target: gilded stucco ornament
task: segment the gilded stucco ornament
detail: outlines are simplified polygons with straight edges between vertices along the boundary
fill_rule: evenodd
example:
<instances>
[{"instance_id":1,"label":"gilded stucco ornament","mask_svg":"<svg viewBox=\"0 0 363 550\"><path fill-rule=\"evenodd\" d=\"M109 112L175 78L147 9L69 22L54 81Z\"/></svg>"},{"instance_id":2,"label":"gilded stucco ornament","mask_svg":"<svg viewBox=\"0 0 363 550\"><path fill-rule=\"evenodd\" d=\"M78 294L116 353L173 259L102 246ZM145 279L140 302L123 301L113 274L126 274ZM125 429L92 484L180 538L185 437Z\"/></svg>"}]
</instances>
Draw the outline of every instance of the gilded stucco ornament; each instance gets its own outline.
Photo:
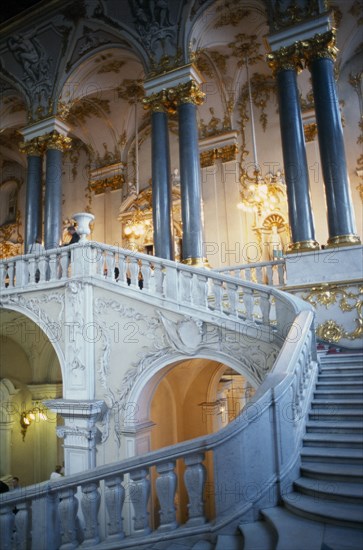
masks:
<instances>
[{"instance_id":1,"label":"gilded stucco ornament","mask_svg":"<svg viewBox=\"0 0 363 550\"><path fill-rule=\"evenodd\" d=\"M48 150L57 150L63 152L67 150L71 147L72 139L57 132L57 131L53 131L49 133L44 135L39 138L40 143L44 143L44 150L50 149Z\"/></svg>"},{"instance_id":2,"label":"gilded stucco ornament","mask_svg":"<svg viewBox=\"0 0 363 550\"><path fill-rule=\"evenodd\" d=\"M306 65L309 66L314 60L327 58L335 62L337 56L338 50L336 46L336 31L334 28L323 34L316 34L312 39L301 41L301 51Z\"/></svg>"},{"instance_id":3,"label":"gilded stucco ornament","mask_svg":"<svg viewBox=\"0 0 363 550\"><path fill-rule=\"evenodd\" d=\"M20 152L25 154L29 156L39 156L39 157L43 155L45 148L44 141L40 138L33 138L32 140L20 143L19 148Z\"/></svg>"},{"instance_id":4,"label":"gilded stucco ornament","mask_svg":"<svg viewBox=\"0 0 363 550\"><path fill-rule=\"evenodd\" d=\"M346 339L353 340L362 338L363 334L362 299L363 286L358 286L357 292L349 291L347 286L342 286L329 283L312 287L307 294L301 296L303 300L308 302L315 307L323 306L327 309L336 304L343 313L356 311L357 315L355 319L356 327L353 331L346 331L344 327L340 325L334 320L325 321L317 327L317 335L321 338L335 343L342 339Z\"/></svg>"},{"instance_id":5,"label":"gilded stucco ornament","mask_svg":"<svg viewBox=\"0 0 363 550\"><path fill-rule=\"evenodd\" d=\"M297 42L287 47L283 47L276 51L271 53L267 54L267 62L269 66L272 70L274 75L275 75L282 71L287 70L294 70L298 73L302 71L304 67L303 64L302 42Z\"/></svg>"},{"instance_id":6,"label":"gilded stucco ornament","mask_svg":"<svg viewBox=\"0 0 363 550\"><path fill-rule=\"evenodd\" d=\"M202 168L214 165L217 160L221 160L222 163L231 161L236 160L238 152L238 146L234 144L232 145L228 145L223 147L217 148L200 153L200 163Z\"/></svg>"},{"instance_id":7,"label":"gilded stucco ornament","mask_svg":"<svg viewBox=\"0 0 363 550\"><path fill-rule=\"evenodd\" d=\"M314 122L309 124L304 125L304 133L306 143L314 141L317 135L318 130L317 129L317 124Z\"/></svg>"}]
</instances>

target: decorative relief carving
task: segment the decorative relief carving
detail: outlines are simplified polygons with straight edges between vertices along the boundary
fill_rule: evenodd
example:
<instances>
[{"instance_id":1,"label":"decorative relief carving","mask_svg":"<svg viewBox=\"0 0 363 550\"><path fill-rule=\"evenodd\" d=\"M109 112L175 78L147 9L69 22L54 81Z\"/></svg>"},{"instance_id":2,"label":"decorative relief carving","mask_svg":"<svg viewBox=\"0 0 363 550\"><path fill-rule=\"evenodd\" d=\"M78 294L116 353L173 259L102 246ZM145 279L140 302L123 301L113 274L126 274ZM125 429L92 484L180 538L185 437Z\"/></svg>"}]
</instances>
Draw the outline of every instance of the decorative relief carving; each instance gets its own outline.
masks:
<instances>
[{"instance_id":1,"label":"decorative relief carving","mask_svg":"<svg viewBox=\"0 0 363 550\"><path fill-rule=\"evenodd\" d=\"M190 80L190 81L179 85L174 88L164 89L143 99L144 108L153 111L164 111L172 115L176 114L178 105L185 103L191 103L196 105L200 105L204 102L205 94L200 89L198 85L194 80Z\"/></svg>"},{"instance_id":2,"label":"decorative relief carving","mask_svg":"<svg viewBox=\"0 0 363 550\"><path fill-rule=\"evenodd\" d=\"M229 145L224 147L219 148L215 148L211 150L200 153L200 163L202 168L214 165L219 158L222 162L228 162L234 160L236 160L238 152L238 145Z\"/></svg>"},{"instance_id":3,"label":"decorative relief carving","mask_svg":"<svg viewBox=\"0 0 363 550\"><path fill-rule=\"evenodd\" d=\"M109 100L96 97L87 97L68 104L59 102L58 107L58 114L65 120L77 126L81 124L85 124L87 118L95 117L102 118L107 114L110 114Z\"/></svg>"},{"instance_id":4,"label":"decorative relief carving","mask_svg":"<svg viewBox=\"0 0 363 550\"><path fill-rule=\"evenodd\" d=\"M331 30L325 33L321 34L317 34L311 39L300 42L305 63L308 67L315 59L327 58L335 62L338 51L336 44L336 33L335 29L331 29Z\"/></svg>"},{"instance_id":5,"label":"decorative relief carving","mask_svg":"<svg viewBox=\"0 0 363 550\"><path fill-rule=\"evenodd\" d=\"M116 90L118 97L128 101L131 105L136 102L141 102L145 94L143 85L143 81L140 79L123 79L122 83L116 88Z\"/></svg>"},{"instance_id":6,"label":"decorative relief carving","mask_svg":"<svg viewBox=\"0 0 363 550\"><path fill-rule=\"evenodd\" d=\"M40 297L27 299L22 294L13 294L1 297L0 305L3 307L15 307L23 309L32 313L37 319L38 324L51 341L59 341L60 330L63 325L63 315L65 302L63 293L50 293L48 294L42 294ZM55 317L52 318L42 309L41 304L47 304L52 302L57 303L60 307L57 318L58 318L58 322L54 321Z\"/></svg>"},{"instance_id":7,"label":"decorative relief carving","mask_svg":"<svg viewBox=\"0 0 363 550\"><path fill-rule=\"evenodd\" d=\"M306 142L310 142L314 141L317 135L317 125L314 121L313 123L307 124L304 125L304 133Z\"/></svg>"},{"instance_id":8,"label":"decorative relief carving","mask_svg":"<svg viewBox=\"0 0 363 550\"><path fill-rule=\"evenodd\" d=\"M328 9L326 4L322 2L318 2L315 0L310 0L299 2L296 0L290 0L283 3L278 0L273 5L273 11L272 15L271 26L274 31L296 24L306 19L310 19L316 17Z\"/></svg>"},{"instance_id":9,"label":"decorative relief carving","mask_svg":"<svg viewBox=\"0 0 363 550\"><path fill-rule=\"evenodd\" d=\"M24 74L25 86L32 100L32 113L31 118L44 116L47 111L52 85L50 76L52 59L48 57L41 45L35 37L29 37L18 35L13 35L8 40L8 46L18 64L22 67Z\"/></svg>"},{"instance_id":10,"label":"decorative relief carving","mask_svg":"<svg viewBox=\"0 0 363 550\"><path fill-rule=\"evenodd\" d=\"M244 8L233 0L225 0L222 5L219 5L215 8L218 15L218 19L214 25L214 28L218 28L229 25L235 27L245 18L251 13L250 10Z\"/></svg>"},{"instance_id":11,"label":"decorative relief carving","mask_svg":"<svg viewBox=\"0 0 363 550\"><path fill-rule=\"evenodd\" d=\"M340 286L329 283L310 288L309 294L302 295L301 297L315 307L322 305L327 309L331 306L336 304L343 313L356 311L357 315L355 320L356 326L354 331L348 331L334 320L325 321L323 324L318 325L317 330L317 335L325 340L335 342L345 338L351 340L362 338L363 334L362 298L363 286L358 286L358 290L355 292L347 290L347 286Z\"/></svg>"},{"instance_id":12,"label":"decorative relief carving","mask_svg":"<svg viewBox=\"0 0 363 550\"><path fill-rule=\"evenodd\" d=\"M249 340L239 333L237 339L234 331L226 331L223 327L211 326L202 321L186 316L176 321L170 320L161 311L156 311L156 316L145 316L115 300L106 300L98 298L95 303L95 314L103 333L102 350L98 363L98 378L106 393L104 399L109 409L100 428L103 442L109 437L111 416L114 420L114 433L115 441L120 445L122 428L121 423L122 414L126 409L127 398L136 381L157 361L165 358L169 363L183 355L187 357L210 352L214 350L233 358L244 366L257 382L261 382L272 367L275 361L279 350L274 344L257 343L252 347ZM137 323L137 329L138 341L141 336L152 343L148 346L144 346L138 354L140 358L126 373L119 388L115 389L108 386L108 379L111 348L110 332L106 322L101 318L111 311L115 312L123 319L130 319Z\"/></svg>"}]
</instances>

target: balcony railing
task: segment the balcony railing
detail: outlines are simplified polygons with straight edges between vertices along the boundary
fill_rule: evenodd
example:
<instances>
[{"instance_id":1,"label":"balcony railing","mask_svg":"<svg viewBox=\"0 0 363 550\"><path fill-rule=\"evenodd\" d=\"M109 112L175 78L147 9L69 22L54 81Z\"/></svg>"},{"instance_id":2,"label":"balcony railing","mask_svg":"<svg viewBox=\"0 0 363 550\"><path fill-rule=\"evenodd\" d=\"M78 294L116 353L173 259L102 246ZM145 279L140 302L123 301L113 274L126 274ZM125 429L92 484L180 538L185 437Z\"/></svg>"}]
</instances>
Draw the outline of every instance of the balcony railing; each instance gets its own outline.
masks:
<instances>
[{"instance_id":1,"label":"balcony railing","mask_svg":"<svg viewBox=\"0 0 363 550\"><path fill-rule=\"evenodd\" d=\"M253 279L253 269L258 279L266 283L269 277L278 276L279 285L283 276L283 262L272 262L272 264L254 264L225 271L217 271L191 267L177 262L166 260L95 242L85 243L49 250L40 255L26 255L0 261L0 292L7 293L22 291L33 291L63 284L70 279L80 277L89 277L96 283L102 281L139 293L140 297L153 301L161 299L172 307L176 305L179 312L191 314L194 310L199 316L206 313L235 322L242 322L266 327L281 338L285 338L288 328L293 322L298 311L307 307L302 301L288 296L272 286L248 281Z\"/></svg>"}]
</instances>

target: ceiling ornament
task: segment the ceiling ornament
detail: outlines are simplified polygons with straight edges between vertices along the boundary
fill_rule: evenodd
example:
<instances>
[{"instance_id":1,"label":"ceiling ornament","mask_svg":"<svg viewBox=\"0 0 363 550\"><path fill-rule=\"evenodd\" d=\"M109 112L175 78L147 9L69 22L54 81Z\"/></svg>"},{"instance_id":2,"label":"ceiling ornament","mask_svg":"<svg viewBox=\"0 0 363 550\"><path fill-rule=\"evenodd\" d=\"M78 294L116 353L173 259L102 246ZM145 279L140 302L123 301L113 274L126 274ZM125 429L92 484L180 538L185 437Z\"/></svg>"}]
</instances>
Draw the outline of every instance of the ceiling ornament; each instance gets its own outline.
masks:
<instances>
[{"instance_id":1,"label":"ceiling ornament","mask_svg":"<svg viewBox=\"0 0 363 550\"><path fill-rule=\"evenodd\" d=\"M244 8L233 0L225 0L221 5L217 5L216 10L217 15L218 13L218 18L215 24L214 23L214 28L218 28L229 25L236 27L242 20L250 15L250 10Z\"/></svg>"},{"instance_id":2,"label":"ceiling ornament","mask_svg":"<svg viewBox=\"0 0 363 550\"><path fill-rule=\"evenodd\" d=\"M327 11L328 7L327 2L322 3L315 0L285 0L285 2L275 1L272 5L272 18L271 25L273 32L299 23L306 19L314 18Z\"/></svg>"},{"instance_id":3,"label":"ceiling ornament","mask_svg":"<svg viewBox=\"0 0 363 550\"><path fill-rule=\"evenodd\" d=\"M59 102L58 107L58 112L62 119L72 123L74 125L79 126L79 124L85 124L87 118L95 117L102 118L107 114L111 114L110 105L110 100L96 97L86 97L72 103L68 103Z\"/></svg>"},{"instance_id":4,"label":"ceiling ornament","mask_svg":"<svg viewBox=\"0 0 363 550\"><path fill-rule=\"evenodd\" d=\"M124 79L120 85L116 89L118 97L127 101L131 104L133 104L136 102L142 102L145 95L143 84L143 79Z\"/></svg>"}]
</instances>

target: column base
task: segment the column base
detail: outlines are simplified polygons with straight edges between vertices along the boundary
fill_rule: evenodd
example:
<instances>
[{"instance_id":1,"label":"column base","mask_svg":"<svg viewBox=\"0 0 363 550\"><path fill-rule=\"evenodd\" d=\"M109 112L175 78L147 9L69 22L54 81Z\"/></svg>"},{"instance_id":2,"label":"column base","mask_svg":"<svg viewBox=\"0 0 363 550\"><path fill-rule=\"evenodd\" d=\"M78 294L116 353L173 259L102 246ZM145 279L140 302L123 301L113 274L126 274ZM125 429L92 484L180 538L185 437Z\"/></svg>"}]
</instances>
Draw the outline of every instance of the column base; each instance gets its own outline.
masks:
<instances>
[{"instance_id":1,"label":"column base","mask_svg":"<svg viewBox=\"0 0 363 550\"><path fill-rule=\"evenodd\" d=\"M181 261L181 263L187 265L195 267L199 267L210 268L210 266L207 259L205 258L186 258Z\"/></svg>"},{"instance_id":2,"label":"column base","mask_svg":"<svg viewBox=\"0 0 363 550\"><path fill-rule=\"evenodd\" d=\"M341 235L329 238L327 242L326 248L342 247L349 246L357 245L361 245L361 241L358 235L352 234L348 234L350 235Z\"/></svg>"},{"instance_id":3,"label":"column base","mask_svg":"<svg viewBox=\"0 0 363 550\"><path fill-rule=\"evenodd\" d=\"M319 250L320 246L318 242L314 240L307 240L305 241L299 241L294 243L290 243L288 248L286 252L288 254L293 254L299 252L310 252L314 250Z\"/></svg>"}]
</instances>

